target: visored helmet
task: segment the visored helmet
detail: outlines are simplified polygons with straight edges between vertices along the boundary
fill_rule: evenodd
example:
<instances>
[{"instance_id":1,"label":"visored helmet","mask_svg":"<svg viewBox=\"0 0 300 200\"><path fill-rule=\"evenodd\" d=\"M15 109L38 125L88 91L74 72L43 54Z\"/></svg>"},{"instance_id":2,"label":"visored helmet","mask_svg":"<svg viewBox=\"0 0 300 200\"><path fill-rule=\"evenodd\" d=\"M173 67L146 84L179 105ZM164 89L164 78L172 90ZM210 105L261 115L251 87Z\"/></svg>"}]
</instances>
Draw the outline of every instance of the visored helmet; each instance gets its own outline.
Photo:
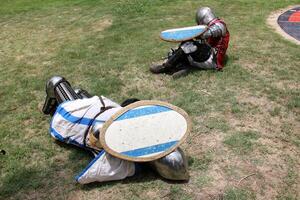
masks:
<instances>
[{"instance_id":1,"label":"visored helmet","mask_svg":"<svg viewBox=\"0 0 300 200\"><path fill-rule=\"evenodd\" d=\"M196 21L198 25L208 25L211 21L215 19L216 17L212 10L208 7L202 7L198 9L196 15Z\"/></svg>"}]
</instances>

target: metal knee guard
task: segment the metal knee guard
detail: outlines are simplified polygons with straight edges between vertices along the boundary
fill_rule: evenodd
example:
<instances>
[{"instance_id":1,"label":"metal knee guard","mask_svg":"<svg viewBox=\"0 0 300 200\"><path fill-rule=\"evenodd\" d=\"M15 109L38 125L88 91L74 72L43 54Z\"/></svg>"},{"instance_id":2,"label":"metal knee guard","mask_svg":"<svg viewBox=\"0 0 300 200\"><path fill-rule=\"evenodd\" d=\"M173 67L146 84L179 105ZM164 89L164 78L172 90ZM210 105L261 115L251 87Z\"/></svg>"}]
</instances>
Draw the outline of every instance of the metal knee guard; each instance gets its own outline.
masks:
<instances>
[{"instance_id":1,"label":"metal knee guard","mask_svg":"<svg viewBox=\"0 0 300 200\"><path fill-rule=\"evenodd\" d=\"M177 148L176 150L169 154L157 160L150 162L150 163L159 174L163 177L170 180L189 180L189 177L187 160L183 152L180 148Z\"/></svg>"},{"instance_id":2,"label":"metal knee guard","mask_svg":"<svg viewBox=\"0 0 300 200\"><path fill-rule=\"evenodd\" d=\"M47 94L43 108L43 113L53 115L58 105L59 104L65 101L79 99L80 97L72 88L69 82L64 78L60 76L54 76L47 82L46 87L46 94Z\"/></svg>"}]
</instances>

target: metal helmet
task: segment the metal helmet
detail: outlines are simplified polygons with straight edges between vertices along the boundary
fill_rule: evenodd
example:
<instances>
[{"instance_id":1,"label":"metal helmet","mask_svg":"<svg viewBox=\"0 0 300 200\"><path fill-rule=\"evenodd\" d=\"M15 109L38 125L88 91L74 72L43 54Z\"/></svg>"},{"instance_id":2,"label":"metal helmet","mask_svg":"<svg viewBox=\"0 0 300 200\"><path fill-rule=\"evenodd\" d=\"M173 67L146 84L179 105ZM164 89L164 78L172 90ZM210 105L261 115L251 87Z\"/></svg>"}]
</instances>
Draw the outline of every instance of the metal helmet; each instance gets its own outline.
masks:
<instances>
[{"instance_id":1,"label":"metal helmet","mask_svg":"<svg viewBox=\"0 0 300 200\"><path fill-rule=\"evenodd\" d=\"M167 179L172 180L178 180L182 181L185 180L189 180L189 176L187 159L186 158L183 152L180 148L177 148L176 150L169 154L157 160L151 162L151 164L161 176Z\"/></svg>"},{"instance_id":2,"label":"metal helmet","mask_svg":"<svg viewBox=\"0 0 300 200\"><path fill-rule=\"evenodd\" d=\"M208 7L202 7L198 9L196 15L196 21L198 25L208 25L211 21L215 19L216 17L212 10Z\"/></svg>"},{"instance_id":3,"label":"metal helmet","mask_svg":"<svg viewBox=\"0 0 300 200\"><path fill-rule=\"evenodd\" d=\"M79 98L79 97L72 88L70 84L64 77L58 76L52 76L46 84L46 96L44 104L42 109L44 114L48 114L53 115L55 111L57 106L61 103L68 100L74 100Z\"/></svg>"},{"instance_id":4,"label":"metal helmet","mask_svg":"<svg viewBox=\"0 0 300 200\"><path fill-rule=\"evenodd\" d=\"M53 115L55 111L57 106L58 106L58 103L56 98L55 91L56 86L62 82L64 82L66 81L63 77L59 76L53 76L51 79L50 78L46 84L46 96L44 104L42 109L43 113L49 115L47 114Z\"/></svg>"},{"instance_id":5,"label":"metal helmet","mask_svg":"<svg viewBox=\"0 0 300 200\"><path fill-rule=\"evenodd\" d=\"M55 98L55 89L57 85L63 82L66 82L66 79L64 77L58 76L54 76L52 77L47 81L46 86L46 91L47 95L48 95L53 98Z\"/></svg>"}]
</instances>

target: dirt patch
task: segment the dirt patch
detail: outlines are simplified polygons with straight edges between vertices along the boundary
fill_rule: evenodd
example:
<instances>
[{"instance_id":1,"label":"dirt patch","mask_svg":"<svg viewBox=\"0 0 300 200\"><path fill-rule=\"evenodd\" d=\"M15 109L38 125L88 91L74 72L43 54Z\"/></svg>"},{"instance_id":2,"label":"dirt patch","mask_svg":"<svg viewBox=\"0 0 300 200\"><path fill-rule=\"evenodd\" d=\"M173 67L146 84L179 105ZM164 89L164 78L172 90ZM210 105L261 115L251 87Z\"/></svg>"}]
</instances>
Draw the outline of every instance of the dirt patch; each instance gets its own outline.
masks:
<instances>
[{"instance_id":1,"label":"dirt patch","mask_svg":"<svg viewBox=\"0 0 300 200\"><path fill-rule=\"evenodd\" d=\"M272 27L275 31L286 39L290 41L299 45L300 45L300 41L299 41L291 36L284 32L279 25L278 26L277 20L280 15L286 11L295 7L300 6L300 5L295 5L293 6L289 6L289 7L278 10L271 13L267 19L267 24Z\"/></svg>"},{"instance_id":2,"label":"dirt patch","mask_svg":"<svg viewBox=\"0 0 300 200\"><path fill-rule=\"evenodd\" d=\"M239 157L229 157L227 161L223 162L219 162L219 166L224 170L229 169L235 169L236 175L232 175L228 177L239 177L239 178L251 173L255 173L258 175L246 180L239 186L250 188L255 191L257 199L273 199L280 195L280 191L284 191L286 187L292 188L297 186L295 184L289 185L283 180L287 177L289 177L289 165L285 159L290 158L294 163L295 169L299 168L299 163L297 159L299 155L299 148L293 144L293 138L296 137L297 128L297 124L296 116L292 113L286 111L284 107L277 103L270 100L263 96L255 96L247 92L243 92L236 98L241 105L246 106L254 107L256 111L244 113L240 118L228 112L226 118L233 130L240 131L256 131L260 137L256 142L254 150L245 158ZM282 127L287 124L288 124L290 132L287 136L283 136L284 132ZM273 115L269 113L276 108L280 108L281 111ZM299 182L299 176L297 179ZM228 166L225 165L226 162Z\"/></svg>"},{"instance_id":3,"label":"dirt patch","mask_svg":"<svg viewBox=\"0 0 300 200\"><path fill-rule=\"evenodd\" d=\"M273 84L279 89L282 90L300 90L300 84L299 84L294 81L286 80L281 80L283 81L278 81Z\"/></svg>"},{"instance_id":4,"label":"dirt patch","mask_svg":"<svg viewBox=\"0 0 300 200\"><path fill-rule=\"evenodd\" d=\"M239 103L244 106L248 106L255 108L255 111L245 113L241 118L237 117L228 112L226 118L231 126L238 131L244 131L251 130L256 131L262 136L274 140L279 140L283 132L287 132L287 130L283 130L288 128L289 136L295 136L297 131L297 127L299 127L299 123L297 121L297 116L293 113L288 111L285 107L280 104L270 100L263 96L254 96L247 92L241 92L237 99ZM294 148L294 146L290 146L290 148Z\"/></svg>"},{"instance_id":5,"label":"dirt patch","mask_svg":"<svg viewBox=\"0 0 300 200\"><path fill-rule=\"evenodd\" d=\"M293 188L289 191L294 191L297 184L292 184L288 185L285 180L289 176L289 165L286 160L289 158L293 160L295 170L300 166L297 160L299 153L297 146L293 144L292 139L296 135L298 125L296 116L292 113L287 111L285 107L276 102L270 100L264 96L257 96L248 91L243 91L236 97L238 104L246 110L240 116L230 112L223 113L224 119L229 123L230 130L226 132L214 128L210 129L202 126L210 117L221 116L222 113L210 113L209 116L195 118L199 127L195 130L191 136L191 144L186 148L192 157L199 158L204 154L208 152L212 153L212 158L205 176L212 178L207 186L200 188L196 188L197 180L203 176L203 172L196 170L191 171L191 184L186 187L194 191L195 196L201 199L217 199L224 194L227 188L234 188L247 189L251 191L255 194L257 199L274 199L280 195L280 191L284 191L286 187ZM244 155L238 155L229 147L223 144L224 136L238 132L245 132L248 131L255 131L259 137L254 143L254 149ZM288 125L290 132L285 141L283 135L283 125ZM254 173L254 175L244 180L238 185L239 180L248 175ZM273 110L279 107L279 112ZM298 177L295 181L299 181Z\"/></svg>"},{"instance_id":6,"label":"dirt patch","mask_svg":"<svg viewBox=\"0 0 300 200\"><path fill-rule=\"evenodd\" d=\"M116 196L116 189L111 188L106 190L105 191L105 192L97 190L85 191L81 190L77 190L73 192L70 193L67 198L69 200L75 200L92 199L98 200L103 199L110 199L112 200L117 199Z\"/></svg>"},{"instance_id":7,"label":"dirt patch","mask_svg":"<svg viewBox=\"0 0 300 200\"><path fill-rule=\"evenodd\" d=\"M101 19L93 23L92 26L93 30L97 32L100 32L106 29L111 26L113 21L111 20L113 19L111 19L107 17L108 18Z\"/></svg>"}]
</instances>

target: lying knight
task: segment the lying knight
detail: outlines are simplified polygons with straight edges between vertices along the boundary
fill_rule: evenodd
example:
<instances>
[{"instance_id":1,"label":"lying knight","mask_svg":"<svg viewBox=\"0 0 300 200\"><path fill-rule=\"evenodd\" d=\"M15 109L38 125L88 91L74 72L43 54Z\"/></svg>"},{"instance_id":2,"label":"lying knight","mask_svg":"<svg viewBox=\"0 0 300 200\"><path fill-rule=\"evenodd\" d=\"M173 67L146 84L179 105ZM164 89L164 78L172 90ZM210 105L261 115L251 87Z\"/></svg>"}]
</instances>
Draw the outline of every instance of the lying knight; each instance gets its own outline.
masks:
<instances>
[{"instance_id":1,"label":"lying knight","mask_svg":"<svg viewBox=\"0 0 300 200\"><path fill-rule=\"evenodd\" d=\"M208 69L221 70L224 66L225 57L229 42L230 35L226 25L224 21L216 17L212 10L207 7L203 7L197 10L196 17L196 21L198 25L204 25L208 28L200 35L194 38L185 40L181 40L181 43L177 49L175 50L172 49L168 55L167 60L163 64L153 65L149 68L152 73L172 73L174 78L186 75L193 69Z\"/></svg>"},{"instance_id":2,"label":"lying knight","mask_svg":"<svg viewBox=\"0 0 300 200\"><path fill-rule=\"evenodd\" d=\"M47 95L43 109L44 114L53 115L50 126L50 133L52 137L59 141L79 147L87 150L93 154L94 158L82 172L76 177L76 181L82 184L94 182L102 182L116 180L120 180L134 175L141 164L121 159L113 156L104 150L99 141L101 134L100 130L104 123L115 113L124 107L134 102L139 101L138 99L128 99L120 105L103 96L92 96L84 90L79 89L77 90L72 89L71 84L62 77L58 76L54 76L46 83L46 91ZM169 154L158 159L143 164L149 165L163 177L170 180L188 180L189 176L186 157L181 149L179 147Z\"/></svg>"}]
</instances>

